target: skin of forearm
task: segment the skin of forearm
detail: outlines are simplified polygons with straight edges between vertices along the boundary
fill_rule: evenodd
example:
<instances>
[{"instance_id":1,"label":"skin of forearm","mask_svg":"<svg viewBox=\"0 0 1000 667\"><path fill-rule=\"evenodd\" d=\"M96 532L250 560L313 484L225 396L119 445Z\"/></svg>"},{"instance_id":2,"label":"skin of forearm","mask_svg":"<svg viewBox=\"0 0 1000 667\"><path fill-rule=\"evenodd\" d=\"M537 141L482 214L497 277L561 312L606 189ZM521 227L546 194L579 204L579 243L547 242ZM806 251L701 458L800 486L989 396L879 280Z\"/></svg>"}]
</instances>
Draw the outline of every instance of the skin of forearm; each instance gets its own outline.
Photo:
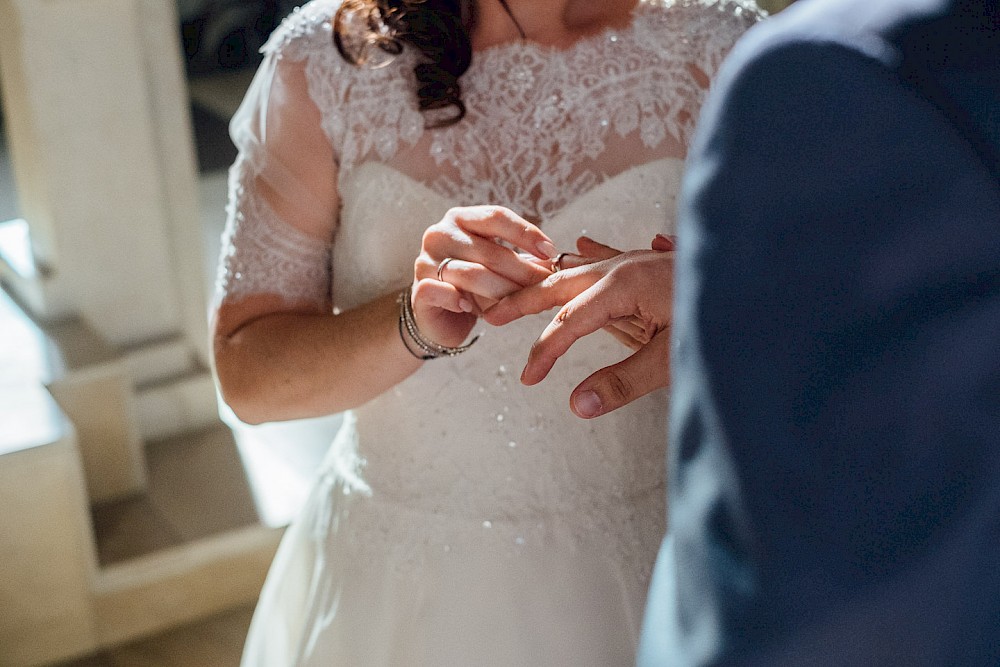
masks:
<instances>
[{"instance_id":1,"label":"skin of forearm","mask_svg":"<svg viewBox=\"0 0 1000 667\"><path fill-rule=\"evenodd\" d=\"M398 332L398 304L395 292L338 315L283 313L273 313L251 321L228 336L217 336L214 341L215 368L224 399L242 421L253 424L327 415L362 405L413 374L423 364L405 349Z\"/></svg>"}]
</instances>

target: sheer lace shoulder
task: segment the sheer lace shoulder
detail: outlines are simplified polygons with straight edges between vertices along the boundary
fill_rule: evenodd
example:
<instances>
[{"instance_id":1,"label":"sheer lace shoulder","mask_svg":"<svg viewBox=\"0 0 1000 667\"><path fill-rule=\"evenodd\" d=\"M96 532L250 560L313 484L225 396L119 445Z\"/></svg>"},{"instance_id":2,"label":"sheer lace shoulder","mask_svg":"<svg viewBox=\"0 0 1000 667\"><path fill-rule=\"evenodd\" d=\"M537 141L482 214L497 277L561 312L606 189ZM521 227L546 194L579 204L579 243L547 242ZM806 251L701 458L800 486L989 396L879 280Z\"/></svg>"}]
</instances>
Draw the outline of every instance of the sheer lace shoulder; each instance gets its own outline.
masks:
<instances>
[{"instance_id":1,"label":"sheer lace shoulder","mask_svg":"<svg viewBox=\"0 0 1000 667\"><path fill-rule=\"evenodd\" d=\"M424 118L416 107L412 73L413 55L409 50L383 67L369 68L352 66L342 58L333 43L333 20L342 0L313 0L290 13L269 39L262 51L279 60L301 61L304 67L310 96L321 112L321 125L334 148L339 166L349 170L364 156L375 156L386 161L395 154L400 141L415 142L424 131ZM349 118L359 119L348 137ZM394 135L381 130L389 125L399 130Z\"/></svg>"},{"instance_id":2,"label":"sheer lace shoulder","mask_svg":"<svg viewBox=\"0 0 1000 667\"><path fill-rule=\"evenodd\" d=\"M241 106L230 123L230 134L240 153L230 171L229 203L216 286L215 306L259 294L277 295L288 304L311 304L322 309L328 305L331 280L330 251L336 220L336 159L332 145L321 124L327 113L316 105L309 83L320 75L308 71L311 58L334 48L327 40L328 49L321 46L335 2L316 2L286 19L264 48L265 58ZM328 69L337 67L336 61L328 59Z\"/></svg>"},{"instance_id":3,"label":"sheer lace shoulder","mask_svg":"<svg viewBox=\"0 0 1000 667\"><path fill-rule=\"evenodd\" d=\"M294 8L290 14L284 18L278 28L274 30L262 49L265 55L276 54L282 57L286 56L294 60L300 60L320 50L316 48L318 41L332 46L332 23L337 10L341 4L341 0L313 0L303 5Z\"/></svg>"}]
</instances>

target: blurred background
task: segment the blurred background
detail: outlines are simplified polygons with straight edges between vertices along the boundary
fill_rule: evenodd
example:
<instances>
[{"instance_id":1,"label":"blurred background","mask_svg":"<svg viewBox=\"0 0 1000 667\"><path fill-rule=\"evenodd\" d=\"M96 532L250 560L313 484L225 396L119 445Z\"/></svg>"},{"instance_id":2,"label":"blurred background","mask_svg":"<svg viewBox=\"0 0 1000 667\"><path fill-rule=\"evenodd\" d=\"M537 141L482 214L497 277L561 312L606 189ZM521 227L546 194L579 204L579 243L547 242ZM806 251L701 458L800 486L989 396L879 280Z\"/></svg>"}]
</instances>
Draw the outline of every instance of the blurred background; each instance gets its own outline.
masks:
<instances>
[{"instance_id":1,"label":"blurred background","mask_svg":"<svg viewBox=\"0 0 1000 667\"><path fill-rule=\"evenodd\" d=\"M246 2L235 0L177 0L177 10L188 71L193 73L214 71L220 69L236 69L251 66L258 60L258 52L269 34L296 4L281 0L257 0Z\"/></svg>"},{"instance_id":2,"label":"blurred background","mask_svg":"<svg viewBox=\"0 0 1000 667\"><path fill-rule=\"evenodd\" d=\"M209 369L206 316L225 215L227 168L236 155L226 128L254 74L262 44L294 5L285 0L0 0L0 475L0 665L86 667L236 665L253 606L282 531L302 503L316 467L339 422L337 417L253 428L238 423L219 404ZM790 2L759 0L768 11L778 11Z\"/></svg>"}]
</instances>

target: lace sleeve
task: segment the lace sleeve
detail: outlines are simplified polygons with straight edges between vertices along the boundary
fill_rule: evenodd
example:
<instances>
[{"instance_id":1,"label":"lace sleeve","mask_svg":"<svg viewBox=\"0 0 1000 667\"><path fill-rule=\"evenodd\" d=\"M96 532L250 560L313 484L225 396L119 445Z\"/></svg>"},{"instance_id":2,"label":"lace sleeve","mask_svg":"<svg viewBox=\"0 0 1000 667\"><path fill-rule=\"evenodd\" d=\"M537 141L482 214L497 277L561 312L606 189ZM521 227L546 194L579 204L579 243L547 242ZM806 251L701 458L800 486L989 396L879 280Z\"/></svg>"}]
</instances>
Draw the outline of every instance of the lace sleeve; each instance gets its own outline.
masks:
<instances>
[{"instance_id":1,"label":"lace sleeve","mask_svg":"<svg viewBox=\"0 0 1000 667\"><path fill-rule=\"evenodd\" d=\"M315 23L298 14L288 19L265 48L265 58L241 106L231 122L229 132L240 153L230 171L226 227L223 235L214 302L215 307L254 295L277 295L284 303L327 308L330 302L331 270L331 248L338 208L336 189L337 168L335 151L323 127L323 116L310 95L306 71L309 49L334 48L315 34Z\"/></svg>"}]
</instances>

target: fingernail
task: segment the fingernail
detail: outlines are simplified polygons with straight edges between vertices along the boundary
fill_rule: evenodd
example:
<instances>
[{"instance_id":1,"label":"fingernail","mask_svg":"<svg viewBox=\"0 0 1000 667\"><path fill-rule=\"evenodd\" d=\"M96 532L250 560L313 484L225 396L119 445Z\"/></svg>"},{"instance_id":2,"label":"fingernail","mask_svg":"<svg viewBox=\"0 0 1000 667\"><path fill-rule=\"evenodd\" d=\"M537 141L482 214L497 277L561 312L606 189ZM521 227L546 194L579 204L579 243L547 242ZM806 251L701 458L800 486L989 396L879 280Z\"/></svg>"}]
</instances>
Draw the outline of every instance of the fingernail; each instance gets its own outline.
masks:
<instances>
[{"instance_id":1,"label":"fingernail","mask_svg":"<svg viewBox=\"0 0 1000 667\"><path fill-rule=\"evenodd\" d=\"M537 248L541 254L550 259L555 258L558 254L557 249L551 242L547 241L542 241L537 244Z\"/></svg>"},{"instance_id":2,"label":"fingernail","mask_svg":"<svg viewBox=\"0 0 1000 667\"><path fill-rule=\"evenodd\" d=\"M472 302L464 298L459 300L459 305L462 310L467 313L472 312L474 308L474 306Z\"/></svg>"},{"instance_id":3,"label":"fingernail","mask_svg":"<svg viewBox=\"0 0 1000 667\"><path fill-rule=\"evenodd\" d=\"M596 392L588 390L578 393L573 399L573 403L575 410L580 417L590 418L595 417L601 414L603 407L600 398Z\"/></svg>"},{"instance_id":4,"label":"fingernail","mask_svg":"<svg viewBox=\"0 0 1000 667\"><path fill-rule=\"evenodd\" d=\"M654 249L657 249L665 251L674 250L676 249L676 237L662 234L656 234L654 241ZM655 247L658 241L660 248Z\"/></svg>"}]
</instances>

